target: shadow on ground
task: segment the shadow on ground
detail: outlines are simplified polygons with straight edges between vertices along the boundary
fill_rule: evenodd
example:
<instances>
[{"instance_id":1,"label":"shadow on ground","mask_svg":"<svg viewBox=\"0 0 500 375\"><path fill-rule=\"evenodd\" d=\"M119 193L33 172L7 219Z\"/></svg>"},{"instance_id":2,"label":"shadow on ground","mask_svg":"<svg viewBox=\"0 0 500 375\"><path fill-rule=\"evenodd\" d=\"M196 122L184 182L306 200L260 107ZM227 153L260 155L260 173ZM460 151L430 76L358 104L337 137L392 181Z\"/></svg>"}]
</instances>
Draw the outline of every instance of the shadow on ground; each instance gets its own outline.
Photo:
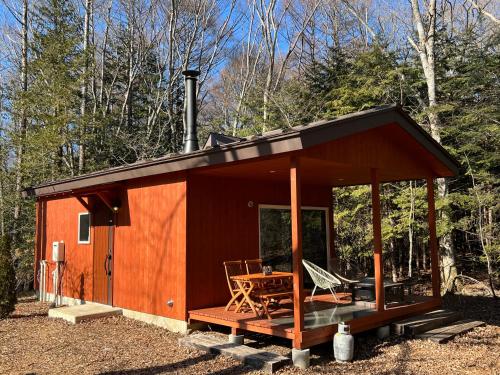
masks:
<instances>
[{"instance_id":1,"label":"shadow on ground","mask_svg":"<svg viewBox=\"0 0 500 375\"><path fill-rule=\"evenodd\" d=\"M187 359L169 364L154 366L138 369L120 370L116 370L104 372L101 372L100 375L141 375L146 374L150 375L167 373L171 372L176 373L181 370L185 370L201 362L209 361L215 358L217 355L209 354L203 354L196 357ZM211 374L225 375L226 374L244 374L255 370L243 365L236 365L228 368L211 372Z\"/></svg>"},{"instance_id":2,"label":"shadow on ground","mask_svg":"<svg viewBox=\"0 0 500 375\"><path fill-rule=\"evenodd\" d=\"M500 326L500 299L495 299L491 297L475 296L471 296L456 294L446 294L443 299L443 307L452 310L462 313L463 318L483 321L489 325Z\"/></svg>"}]
</instances>

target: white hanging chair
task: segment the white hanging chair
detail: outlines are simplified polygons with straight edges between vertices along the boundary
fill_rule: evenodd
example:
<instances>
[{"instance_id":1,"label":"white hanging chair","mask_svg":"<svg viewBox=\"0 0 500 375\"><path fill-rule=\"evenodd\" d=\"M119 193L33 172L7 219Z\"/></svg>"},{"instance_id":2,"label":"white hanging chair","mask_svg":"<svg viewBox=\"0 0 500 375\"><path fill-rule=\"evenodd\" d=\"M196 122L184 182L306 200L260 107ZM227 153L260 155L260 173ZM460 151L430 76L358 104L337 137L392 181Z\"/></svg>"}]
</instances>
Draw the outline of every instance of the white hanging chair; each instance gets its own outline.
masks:
<instances>
[{"instance_id":1,"label":"white hanging chair","mask_svg":"<svg viewBox=\"0 0 500 375\"><path fill-rule=\"evenodd\" d=\"M336 277L320 267L306 260L301 260L304 266L308 272L311 278L315 285L311 297L311 301L314 296L315 292L318 287L324 290L330 290L335 300L338 301L338 299L335 292L335 288L342 284L340 280Z\"/></svg>"}]
</instances>

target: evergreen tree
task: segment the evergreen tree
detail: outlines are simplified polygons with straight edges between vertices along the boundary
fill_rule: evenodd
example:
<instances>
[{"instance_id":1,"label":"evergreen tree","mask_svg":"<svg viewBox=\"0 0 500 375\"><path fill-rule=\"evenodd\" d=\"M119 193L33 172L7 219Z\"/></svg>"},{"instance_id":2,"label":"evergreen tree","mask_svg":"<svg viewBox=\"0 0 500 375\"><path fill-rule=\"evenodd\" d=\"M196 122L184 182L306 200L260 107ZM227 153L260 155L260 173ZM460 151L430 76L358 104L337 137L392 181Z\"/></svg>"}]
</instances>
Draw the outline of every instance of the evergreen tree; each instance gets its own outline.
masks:
<instances>
[{"instance_id":1,"label":"evergreen tree","mask_svg":"<svg viewBox=\"0 0 500 375\"><path fill-rule=\"evenodd\" d=\"M0 238L0 319L5 318L15 310L15 305L17 301L16 292L16 280L14 267L12 259L10 239L7 235Z\"/></svg>"},{"instance_id":2,"label":"evergreen tree","mask_svg":"<svg viewBox=\"0 0 500 375\"><path fill-rule=\"evenodd\" d=\"M28 133L25 166L30 172L28 184L74 174L77 169L75 163L77 159L76 148L80 122L78 118L80 101L79 95L83 56L80 45L81 33L81 20L72 2L61 0L46 0L35 3L31 49L33 58L30 64L30 84L28 90L15 105L24 109L32 128Z\"/></svg>"},{"instance_id":3,"label":"evergreen tree","mask_svg":"<svg viewBox=\"0 0 500 375\"><path fill-rule=\"evenodd\" d=\"M462 168L460 175L452 183L448 209L452 212L452 222L448 224L454 232L456 243L460 245L462 252L472 253L474 259L479 259L486 264L490 278L490 285L493 292L493 279L498 276L498 265L500 261L499 221L500 207L498 198L500 194L500 128L498 124L500 117L500 110L498 103L500 96L500 85L498 71L500 64L500 54L498 50L498 44L500 40L500 32L483 38L469 30L453 38L442 41L443 76L447 78L440 84L442 88L441 94L443 105L441 109L441 115L445 124L443 142L459 161Z\"/></svg>"}]
</instances>

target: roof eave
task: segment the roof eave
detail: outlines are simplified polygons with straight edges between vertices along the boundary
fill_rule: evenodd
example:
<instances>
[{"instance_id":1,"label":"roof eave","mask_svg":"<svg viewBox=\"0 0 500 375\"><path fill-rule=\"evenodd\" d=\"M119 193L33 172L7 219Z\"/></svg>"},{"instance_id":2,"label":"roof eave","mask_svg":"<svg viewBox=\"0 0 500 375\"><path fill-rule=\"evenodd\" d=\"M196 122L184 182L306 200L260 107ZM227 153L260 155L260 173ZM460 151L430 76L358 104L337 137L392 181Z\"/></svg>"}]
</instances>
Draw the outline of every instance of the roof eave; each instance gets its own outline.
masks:
<instances>
[{"instance_id":1,"label":"roof eave","mask_svg":"<svg viewBox=\"0 0 500 375\"><path fill-rule=\"evenodd\" d=\"M105 170L64 180L56 181L26 189L26 195L35 196L46 196L88 187L102 185L139 178L228 163L301 150L305 148L344 137L391 123L398 123L454 174L458 174L458 164L454 158L398 106L387 106L387 107L369 110L327 121L323 121L305 126L296 127L291 130L267 136L221 146L216 148L145 162Z\"/></svg>"}]
</instances>

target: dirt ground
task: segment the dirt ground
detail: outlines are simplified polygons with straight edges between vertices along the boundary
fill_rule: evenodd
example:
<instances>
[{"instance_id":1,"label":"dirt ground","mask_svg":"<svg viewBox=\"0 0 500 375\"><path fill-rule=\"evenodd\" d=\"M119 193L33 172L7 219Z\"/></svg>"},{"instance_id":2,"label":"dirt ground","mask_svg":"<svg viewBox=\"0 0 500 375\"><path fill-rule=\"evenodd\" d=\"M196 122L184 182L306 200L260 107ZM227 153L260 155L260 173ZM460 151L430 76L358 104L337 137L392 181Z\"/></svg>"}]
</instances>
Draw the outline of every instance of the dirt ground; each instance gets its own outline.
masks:
<instances>
[{"instance_id":1,"label":"dirt ground","mask_svg":"<svg viewBox=\"0 0 500 375\"><path fill-rule=\"evenodd\" d=\"M159 374L170 373L193 374L258 374L259 372L226 357L215 356L178 346L177 341L180 336L159 328L121 317L110 318L71 325L59 320L47 318L48 305L36 302L32 297L20 300L14 316L0 322L0 374ZM472 317L488 322L486 327L478 328L446 344L435 344L427 341L407 340L394 337L384 341L379 340L370 332L355 337L355 362L348 364L338 364L334 361L332 347L326 344L313 348L311 352L311 367L306 371L290 367L283 368L279 373L288 374L330 373L345 374L500 374L500 303L490 298L453 296L446 299L446 307L462 311L466 317ZM256 335L250 337L252 345L288 355L290 351L288 341ZM223 334L223 332L213 332L208 334Z\"/></svg>"}]
</instances>

